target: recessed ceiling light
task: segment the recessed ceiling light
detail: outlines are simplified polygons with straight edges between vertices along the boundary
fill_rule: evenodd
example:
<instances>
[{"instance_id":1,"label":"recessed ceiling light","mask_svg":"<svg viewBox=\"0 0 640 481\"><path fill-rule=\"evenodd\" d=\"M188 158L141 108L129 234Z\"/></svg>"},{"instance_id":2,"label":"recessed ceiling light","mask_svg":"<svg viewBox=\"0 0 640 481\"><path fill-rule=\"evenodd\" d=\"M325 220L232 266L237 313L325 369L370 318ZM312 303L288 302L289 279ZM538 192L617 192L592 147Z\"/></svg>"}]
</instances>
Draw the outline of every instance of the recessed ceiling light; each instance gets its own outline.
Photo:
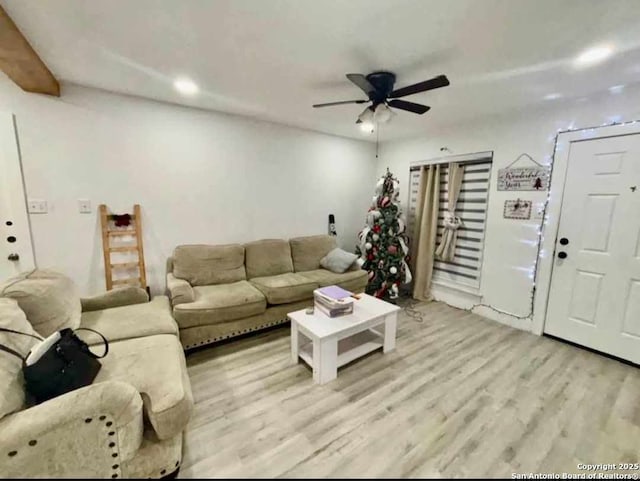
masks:
<instances>
[{"instance_id":1,"label":"recessed ceiling light","mask_svg":"<svg viewBox=\"0 0 640 481\"><path fill-rule=\"evenodd\" d=\"M544 100L554 100L558 99L562 97L562 94L558 93L551 93L545 96L544 95Z\"/></svg>"},{"instance_id":2,"label":"recessed ceiling light","mask_svg":"<svg viewBox=\"0 0 640 481\"><path fill-rule=\"evenodd\" d=\"M184 95L195 95L199 90L198 86L194 82L189 79L185 78L179 78L174 81L174 86L176 90L180 93Z\"/></svg>"},{"instance_id":3,"label":"recessed ceiling light","mask_svg":"<svg viewBox=\"0 0 640 481\"><path fill-rule=\"evenodd\" d=\"M610 46L599 46L587 50L582 53L576 58L575 62L576 66L586 66L595 64L600 62L611 56L613 52L613 48Z\"/></svg>"},{"instance_id":4,"label":"recessed ceiling light","mask_svg":"<svg viewBox=\"0 0 640 481\"><path fill-rule=\"evenodd\" d=\"M625 86L623 85L617 85L613 86L608 89L611 94L618 94L623 92Z\"/></svg>"}]
</instances>

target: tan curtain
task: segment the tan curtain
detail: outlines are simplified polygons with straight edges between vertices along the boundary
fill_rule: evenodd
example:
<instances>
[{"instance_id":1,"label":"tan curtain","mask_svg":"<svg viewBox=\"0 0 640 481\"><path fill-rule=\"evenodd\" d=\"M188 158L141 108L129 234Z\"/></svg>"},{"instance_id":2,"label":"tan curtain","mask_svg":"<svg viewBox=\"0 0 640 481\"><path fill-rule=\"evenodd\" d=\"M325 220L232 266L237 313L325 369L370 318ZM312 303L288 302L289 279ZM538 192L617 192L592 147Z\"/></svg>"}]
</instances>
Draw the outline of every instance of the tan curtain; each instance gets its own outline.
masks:
<instances>
[{"instance_id":1,"label":"tan curtain","mask_svg":"<svg viewBox=\"0 0 640 481\"><path fill-rule=\"evenodd\" d=\"M447 210L444 215L444 229L440 244L437 248L435 253L437 258L446 261L452 261L454 257L458 229L462 224L460 218L455 215L455 211L460 192L464 171L464 167L458 163L448 163L448 192L447 196L448 204Z\"/></svg>"},{"instance_id":2,"label":"tan curtain","mask_svg":"<svg viewBox=\"0 0 640 481\"><path fill-rule=\"evenodd\" d=\"M432 300L430 291L434 260L434 253L436 241L439 201L440 164L421 167L418 198L417 200L416 225L412 250L412 255L414 278L414 284L413 297L419 300Z\"/></svg>"}]
</instances>

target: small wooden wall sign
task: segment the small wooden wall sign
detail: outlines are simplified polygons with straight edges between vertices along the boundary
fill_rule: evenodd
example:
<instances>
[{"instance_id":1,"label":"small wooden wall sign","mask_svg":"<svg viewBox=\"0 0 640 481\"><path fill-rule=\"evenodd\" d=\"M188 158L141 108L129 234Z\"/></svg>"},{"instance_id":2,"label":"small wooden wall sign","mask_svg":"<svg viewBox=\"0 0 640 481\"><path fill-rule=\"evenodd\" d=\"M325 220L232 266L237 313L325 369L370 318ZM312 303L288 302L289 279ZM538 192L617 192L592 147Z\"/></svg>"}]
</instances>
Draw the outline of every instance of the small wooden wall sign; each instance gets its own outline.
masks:
<instances>
[{"instance_id":1,"label":"small wooden wall sign","mask_svg":"<svg viewBox=\"0 0 640 481\"><path fill-rule=\"evenodd\" d=\"M526 200L516 199L518 200L509 200L505 201L503 216L506 219L515 219L526 220L530 219L531 215L532 205L532 201Z\"/></svg>"},{"instance_id":2,"label":"small wooden wall sign","mask_svg":"<svg viewBox=\"0 0 640 481\"><path fill-rule=\"evenodd\" d=\"M549 168L537 162L528 153L523 153L506 167L498 170L498 181L497 189L500 191L544 191L548 190L549 184ZM512 167L521 160L534 165L527 167Z\"/></svg>"},{"instance_id":3,"label":"small wooden wall sign","mask_svg":"<svg viewBox=\"0 0 640 481\"><path fill-rule=\"evenodd\" d=\"M498 191L546 191L548 188L548 178L549 180L548 168L537 167L509 168L499 169L498 174Z\"/></svg>"}]
</instances>

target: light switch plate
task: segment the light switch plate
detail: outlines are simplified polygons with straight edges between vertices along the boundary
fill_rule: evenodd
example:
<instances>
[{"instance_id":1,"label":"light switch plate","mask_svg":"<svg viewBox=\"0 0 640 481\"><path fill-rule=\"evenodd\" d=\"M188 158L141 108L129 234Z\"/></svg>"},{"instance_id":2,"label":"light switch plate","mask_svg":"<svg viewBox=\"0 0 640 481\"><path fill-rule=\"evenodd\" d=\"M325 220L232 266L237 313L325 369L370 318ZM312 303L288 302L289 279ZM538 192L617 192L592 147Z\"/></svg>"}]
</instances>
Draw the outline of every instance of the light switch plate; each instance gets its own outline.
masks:
<instances>
[{"instance_id":1,"label":"light switch plate","mask_svg":"<svg viewBox=\"0 0 640 481\"><path fill-rule=\"evenodd\" d=\"M82 213L91 213L92 211L91 205L91 201L87 199L78 199L78 204L79 212Z\"/></svg>"},{"instance_id":2,"label":"light switch plate","mask_svg":"<svg viewBox=\"0 0 640 481\"><path fill-rule=\"evenodd\" d=\"M46 214L48 211L47 201L42 199L28 199L28 212L31 214Z\"/></svg>"}]
</instances>

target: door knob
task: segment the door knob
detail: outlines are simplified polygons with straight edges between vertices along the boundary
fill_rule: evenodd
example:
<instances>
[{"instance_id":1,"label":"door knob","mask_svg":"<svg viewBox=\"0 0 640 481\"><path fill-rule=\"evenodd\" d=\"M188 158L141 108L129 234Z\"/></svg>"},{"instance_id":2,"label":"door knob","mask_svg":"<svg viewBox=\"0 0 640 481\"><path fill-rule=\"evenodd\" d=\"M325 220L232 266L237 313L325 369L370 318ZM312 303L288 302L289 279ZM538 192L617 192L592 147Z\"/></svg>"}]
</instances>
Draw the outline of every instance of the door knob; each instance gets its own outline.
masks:
<instances>
[{"instance_id":1,"label":"door knob","mask_svg":"<svg viewBox=\"0 0 640 481\"><path fill-rule=\"evenodd\" d=\"M10 261L14 261L14 262L19 260L19 254L15 253L12 253L8 255L7 259Z\"/></svg>"},{"instance_id":2,"label":"door knob","mask_svg":"<svg viewBox=\"0 0 640 481\"><path fill-rule=\"evenodd\" d=\"M558 254L558 258L563 259L567 258L567 256L568 256L566 252L562 251L561 250Z\"/></svg>"}]
</instances>

